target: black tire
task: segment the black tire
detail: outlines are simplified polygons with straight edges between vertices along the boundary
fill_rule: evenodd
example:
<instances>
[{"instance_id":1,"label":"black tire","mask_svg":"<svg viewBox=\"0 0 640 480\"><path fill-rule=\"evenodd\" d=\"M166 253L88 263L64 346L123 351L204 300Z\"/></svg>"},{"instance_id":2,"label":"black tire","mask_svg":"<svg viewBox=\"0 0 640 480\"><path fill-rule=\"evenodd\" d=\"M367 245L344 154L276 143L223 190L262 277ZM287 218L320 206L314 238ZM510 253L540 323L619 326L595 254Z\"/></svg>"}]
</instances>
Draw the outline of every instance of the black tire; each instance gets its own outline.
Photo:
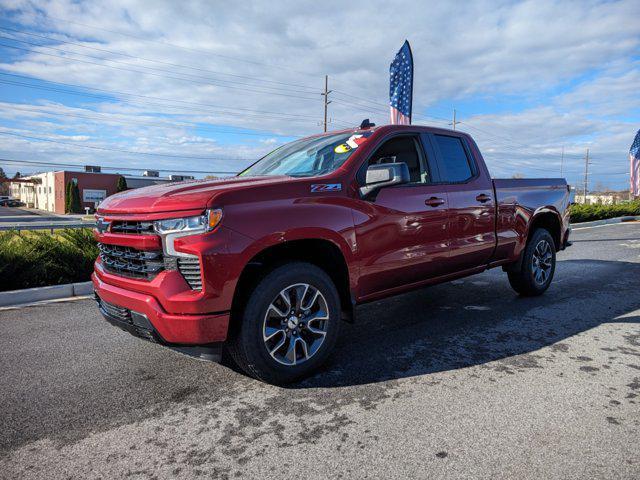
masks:
<instances>
[{"instance_id":1,"label":"black tire","mask_svg":"<svg viewBox=\"0 0 640 480\"><path fill-rule=\"evenodd\" d=\"M556 263L556 254L555 243L549 231L543 228L538 228L531 236L524 251L520 269L508 271L508 276L511 287L518 293L523 296L537 296L542 294L547 290L550 285L554 275ZM541 275L538 268L536 267L536 263L540 264L540 250L546 243L550 257L546 253L542 258L549 258L549 267L546 271L546 264L540 267L547 274ZM540 281L542 277L544 281Z\"/></svg>"},{"instance_id":2,"label":"black tire","mask_svg":"<svg viewBox=\"0 0 640 480\"><path fill-rule=\"evenodd\" d=\"M317 370L327 359L334 348L339 334L341 311L339 294L331 279L323 270L312 264L292 261L275 269L259 281L250 295L241 314L241 324L227 345L227 351L238 366L249 375L263 381L274 384L286 384L302 379ZM285 350L288 357L279 360L271 355L267 346L265 325L277 322L281 318L271 307L278 299L281 292L286 291L285 297L289 296L290 304L297 303L295 299L299 296L303 297L300 303L309 303L315 288L321 295L316 306L311 305L310 311L317 307L317 317L325 317L322 313L326 307L328 320L312 320L314 327L310 329L311 324L304 326L304 314L300 320L300 327L290 331L291 336L284 335L284 345L275 353L276 357L284 356ZM296 340L306 334L317 341L317 334L312 334L310 330L322 330L326 331L322 341L312 355L305 359L304 354L309 352L310 341L305 341L305 348ZM283 337L280 332L268 347L276 346ZM311 287L305 291L303 287L292 287L299 284L306 284ZM277 328L287 329L291 326L284 318L286 323ZM295 364L285 365L281 361L289 362L293 356ZM295 343L292 356L289 349L291 342ZM293 295L293 290L306 292ZM296 310L293 304L291 310Z\"/></svg>"}]
</instances>

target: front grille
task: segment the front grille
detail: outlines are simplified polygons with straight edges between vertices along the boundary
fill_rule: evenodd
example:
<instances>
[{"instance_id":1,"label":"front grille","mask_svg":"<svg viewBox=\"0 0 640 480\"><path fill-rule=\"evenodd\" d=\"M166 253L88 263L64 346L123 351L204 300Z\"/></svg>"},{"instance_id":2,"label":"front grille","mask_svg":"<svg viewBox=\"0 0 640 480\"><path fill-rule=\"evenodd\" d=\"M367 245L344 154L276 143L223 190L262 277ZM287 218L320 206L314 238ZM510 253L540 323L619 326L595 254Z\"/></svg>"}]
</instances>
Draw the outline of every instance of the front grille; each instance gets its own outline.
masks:
<instances>
[{"instance_id":1,"label":"front grille","mask_svg":"<svg viewBox=\"0 0 640 480\"><path fill-rule=\"evenodd\" d=\"M104 268L109 272L124 276L149 280L153 279L158 273L164 269L164 264L161 251L154 251L140 250L130 247L98 243L100 254Z\"/></svg>"},{"instance_id":2,"label":"front grille","mask_svg":"<svg viewBox=\"0 0 640 480\"><path fill-rule=\"evenodd\" d=\"M177 257L177 266L179 271L189 285L194 290L202 290L202 280L200 263L198 257Z\"/></svg>"},{"instance_id":3,"label":"front grille","mask_svg":"<svg viewBox=\"0 0 640 480\"><path fill-rule=\"evenodd\" d=\"M111 225L110 232L114 233L135 234L154 234L153 222L147 221L136 221L118 220L114 220Z\"/></svg>"}]
</instances>

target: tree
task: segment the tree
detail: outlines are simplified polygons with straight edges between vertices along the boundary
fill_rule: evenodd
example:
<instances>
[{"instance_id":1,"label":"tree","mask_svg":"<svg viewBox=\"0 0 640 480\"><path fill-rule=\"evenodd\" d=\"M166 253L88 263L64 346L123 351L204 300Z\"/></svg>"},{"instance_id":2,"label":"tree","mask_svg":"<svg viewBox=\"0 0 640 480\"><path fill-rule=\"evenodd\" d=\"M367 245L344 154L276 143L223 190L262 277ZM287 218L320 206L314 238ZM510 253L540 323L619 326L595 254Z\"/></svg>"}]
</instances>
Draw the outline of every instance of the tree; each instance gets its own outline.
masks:
<instances>
[{"instance_id":1,"label":"tree","mask_svg":"<svg viewBox=\"0 0 640 480\"><path fill-rule=\"evenodd\" d=\"M65 207L65 213L83 213L82 209L82 205L80 199L80 194L79 189L76 183L71 181L66 184Z\"/></svg>"},{"instance_id":2,"label":"tree","mask_svg":"<svg viewBox=\"0 0 640 480\"><path fill-rule=\"evenodd\" d=\"M66 184L65 195L65 213L71 213L71 206L72 192L71 194L72 188L72 183L71 181Z\"/></svg>"},{"instance_id":3,"label":"tree","mask_svg":"<svg viewBox=\"0 0 640 480\"><path fill-rule=\"evenodd\" d=\"M125 177L121 176L120 176L117 183L116 190L118 192L126 191L128 188L127 183Z\"/></svg>"},{"instance_id":4,"label":"tree","mask_svg":"<svg viewBox=\"0 0 640 480\"><path fill-rule=\"evenodd\" d=\"M18 173L17 171L13 177L15 179L21 178L21 174L18 170Z\"/></svg>"},{"instance_id":5,"label":"tree","mask_svg":"<svg viewBox=\"0 0 640 480\"><path fill-rule=\"evenodd\" d=\"M76 183L72 181L71 194L71 202L70 209L72 213L83 213L82 208L79 189Z\"/></svg>"},{"instance_id":6,"label":"tree","mask_svg":"<svg viewBox=\"0 0 640 480\"><path fill-rule=\"evenodd\" d=\"M9 184L6 182L1 182L1 180L7 180L8 178L5 173L3 169L0 167L0 195L8 195L9 191Z\"/></svg>"}]
</instances>

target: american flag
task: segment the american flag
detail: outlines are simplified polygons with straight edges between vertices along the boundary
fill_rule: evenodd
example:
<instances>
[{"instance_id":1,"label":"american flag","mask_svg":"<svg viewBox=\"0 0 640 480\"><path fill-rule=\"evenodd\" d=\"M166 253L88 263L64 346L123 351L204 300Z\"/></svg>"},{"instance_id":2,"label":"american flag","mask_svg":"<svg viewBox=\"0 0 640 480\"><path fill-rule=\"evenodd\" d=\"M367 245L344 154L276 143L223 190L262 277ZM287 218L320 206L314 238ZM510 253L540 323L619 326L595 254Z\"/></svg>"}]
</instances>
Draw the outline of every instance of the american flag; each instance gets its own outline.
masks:
<instances>
[{"instance_id":1,"label":"american flag","mask_svg":"<svg viewBox=\"0 0 640 480\"><path fill-rule=\"evenodd\" d=\"M390 86L389 95L391 124L398 124L407 125L411 124L413 79L413 59L411 49L408 41L406 41L398 52L390 66Z\"/></svg>"},{"instance_id":2,"label":"american flag","mask_svg":"<svg viewBox=\"0 0 640 480\"><path fill-rule=\"evenodd\" d=\"M632 145L629 152L630 162L630 189L633 196L635 197L640 195L640 130L638 130Z\"/></svg>"}]
</instances>

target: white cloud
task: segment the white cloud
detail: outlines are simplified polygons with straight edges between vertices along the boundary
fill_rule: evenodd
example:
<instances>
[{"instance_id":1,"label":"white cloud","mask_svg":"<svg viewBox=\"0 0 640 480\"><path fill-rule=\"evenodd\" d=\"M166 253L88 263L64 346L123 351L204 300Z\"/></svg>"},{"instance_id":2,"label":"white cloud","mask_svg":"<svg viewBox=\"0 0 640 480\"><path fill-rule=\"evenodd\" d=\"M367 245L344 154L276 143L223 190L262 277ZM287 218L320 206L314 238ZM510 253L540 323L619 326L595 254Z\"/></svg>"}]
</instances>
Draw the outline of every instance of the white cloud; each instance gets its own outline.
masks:
<instances>
[{"instance_id":1,"label":"white cloud","mask_svg":"<svg viewBox=\"0 0 640 480\"><path fill-rule=\"evenodd\" d=\"M633 0L612 2L584 1L467 2L458 5L447 2L369 2L365 4L285 2L253 3L170 2L141 3L54 0L46 3L14 0L0 2L4 9L26 26L62 40L166 63L160 64L60 43L54 47L77 54L57 59L61 52L23 45L40 53L23 53L18 61L1 63L0 69L47 80L135 94L141 97L120 96L115 102L104 100L98 107L105 120L63 119L33 114L23 126L49 133L65 128L66 133L89 135L99 123L115 141L92 137L92 144L124 144L127 149L140 146L157 151L203 152L256 154L269 148L271 136L253 138L239 137L236 144L216 144L182 121L207 123L212 128L244 127L280 134L317 133L322 116L321 90L324 74L330 74L330 87L336 91L329 111L335 127L358 124L365 116L378 123L386 123L387 65L406 36L411 41L416 63L415 112L448 117L450 111L434 110L433 104L462 102L477 97L500 103L502 95L519 96L530 107L510 113L464 112L463 123L478 140L494 170L508 175L516 169L533 174L548 166L559 170L559 151L565 145L567 168L579 169L579 156L588 145L603 162L602 171L621 170L632 132L637 128L639 96L640 70L634 61L640 42L637 25L640 3ZM83 62L105 63L77 53L131 64L107 62L114 69ZM21 39L39 44L43 40L17 35ZM165 102L144 97L157 97L177 100ZM165 64L190 65L191 70ZM238 76L268 79L268 83ZM67 106L50 107L64 112ZM77 114L96 115L86 110ZM361 101L352 95L376 102Z\"/></svg>"}]
</instances>

